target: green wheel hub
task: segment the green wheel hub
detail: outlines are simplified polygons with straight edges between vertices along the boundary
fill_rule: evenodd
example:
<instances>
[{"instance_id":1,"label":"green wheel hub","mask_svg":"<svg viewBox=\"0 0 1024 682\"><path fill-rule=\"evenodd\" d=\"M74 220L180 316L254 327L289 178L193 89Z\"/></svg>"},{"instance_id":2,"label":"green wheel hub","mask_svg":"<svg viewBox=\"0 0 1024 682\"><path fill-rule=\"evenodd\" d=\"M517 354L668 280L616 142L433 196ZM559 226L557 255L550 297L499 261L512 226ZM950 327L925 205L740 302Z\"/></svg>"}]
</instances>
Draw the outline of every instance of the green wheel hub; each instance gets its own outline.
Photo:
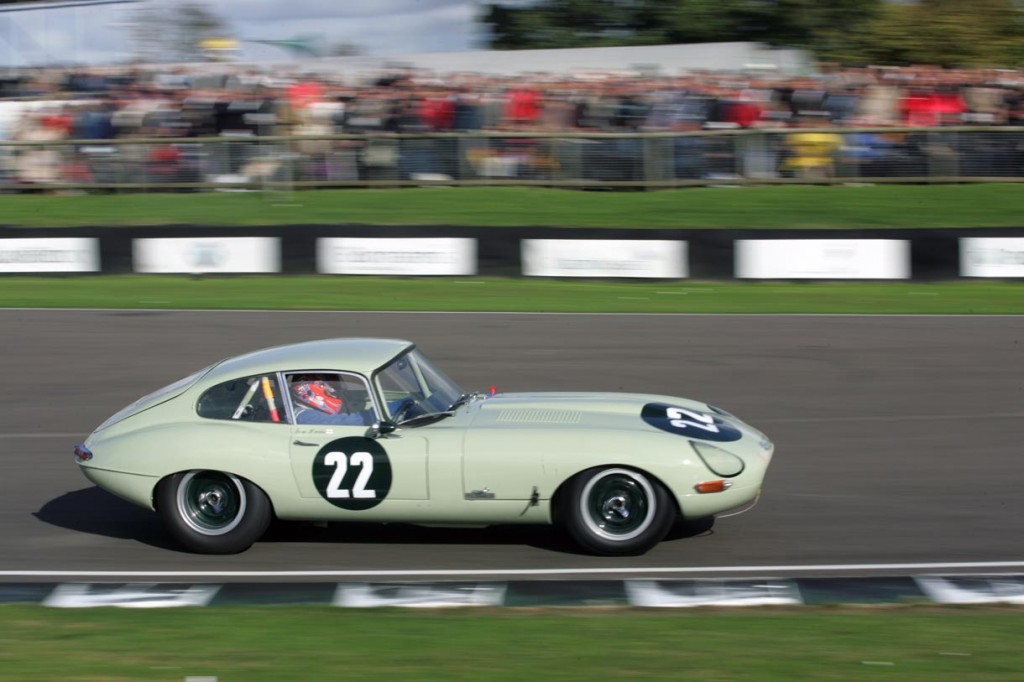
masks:
<instances>
[{"instance_id":1,"label":"green wheel hub","mask_svg":"<svg viewBox=\"0 0 1024 682\"><path fill-rule=\"evenodd\" d=\"M178 512L186 524L193 530L199 533L212 536L225 534L236 528L243 519L246 507L246 497L241 481L233 475L209 471L187 473L179 483L176 497Z\"/></svg>"},{"instance_id":2,"label":"green wheel hub","mask_svg":"<svg viewBox=\"0 0 1024 682\"><path fill-rule=\"evenodd\" d=\"M629 540L643 533L651 524L655 517L657 501L652 485L642 474L625 469L609 469L597 472L590 478L583 490L579 500L581 515L588 528L595 534L606 539L617 541Z\"/></svg>"}]
</instances>

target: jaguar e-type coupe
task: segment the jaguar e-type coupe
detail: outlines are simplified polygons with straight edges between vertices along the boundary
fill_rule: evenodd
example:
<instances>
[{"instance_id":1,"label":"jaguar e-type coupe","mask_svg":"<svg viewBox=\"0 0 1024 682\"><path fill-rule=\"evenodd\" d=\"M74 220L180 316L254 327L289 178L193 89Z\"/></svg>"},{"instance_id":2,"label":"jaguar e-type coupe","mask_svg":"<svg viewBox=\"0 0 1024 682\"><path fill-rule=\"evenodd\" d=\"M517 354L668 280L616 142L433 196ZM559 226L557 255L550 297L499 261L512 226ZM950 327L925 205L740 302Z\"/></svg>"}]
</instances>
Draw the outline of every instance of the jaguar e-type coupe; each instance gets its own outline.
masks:
<instances>
[{"instance_id":1,"label":"jaguar e-type coupe","mask_svg":"<svg viewBox=\"0 0 1024 682\"><path fill-rule=\"evenodd\" d=\"M142 398L110 417L73 451L84 476L102 488L161 515L170 534L189 550L204 553L238 553L258 541L272 520L401 522L427 525L560 524L584 551L605 555L640 554L659 544L676 521L704 519L750 506L757 500L774 447L769 438L729 413L705 403L673 396L618 393L473 393L463 391L408 340L347 338L315 341L266 349L223 360Z\"/></svg>"}]
</instances>

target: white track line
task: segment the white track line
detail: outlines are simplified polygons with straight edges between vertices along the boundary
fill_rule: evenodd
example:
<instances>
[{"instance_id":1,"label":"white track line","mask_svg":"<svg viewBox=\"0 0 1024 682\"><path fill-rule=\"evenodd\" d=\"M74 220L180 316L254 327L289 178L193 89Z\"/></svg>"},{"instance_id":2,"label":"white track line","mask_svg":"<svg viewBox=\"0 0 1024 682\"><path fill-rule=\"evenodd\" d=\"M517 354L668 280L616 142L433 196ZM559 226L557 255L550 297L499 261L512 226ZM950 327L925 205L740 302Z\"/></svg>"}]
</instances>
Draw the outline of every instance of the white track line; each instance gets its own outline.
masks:
<instances>
[{"instance_id":1,"label":"white track line","mask_svg":"<svg viewBox=\"0 0 1024 682\"><path fill-rule=\"evenodd\" d=\"M41 433L0 433L0 439L35 439L58 438L83 438L88 435L89 430L85 430L78 432L63 432Z\"/></svg>"},{"instance_id":2,"label":"white track line","mask_svg":"<svg viewBox=\"0 0 1024 682\"><path fill-rule=\"evenodd\" d=\"M90 578L285 578L412 577L534 576L543 576L633 574L639 575L666 574L754 573L759 574L798 573L828 573L858 571L884 571L903 572L907 571L972 570L986 571L998 569L1024 569L1024 561L1002 561L998 562L961 562L865 564L748 566L599 568L503 569L470 570L466 569L382 570L246 571L94 571L0 570L0 578L65 578L69 577Z\"/></svg>"},{"instance_id":3,"label":"white track line","mask_svg":"<svg viewBox=\"0 0 1024 682\"><path fill-rule=\"evenodd\" d=\"M964 419L1019 419L1024 418L1024 412L1008 412L1002 413L985 412L976 414L962 415L889 415L840 416L759 418L752 420L759 424L790 424L848 422L852 423L867 422L895 422L918 421L948 421L952 423L957 423Z\"/></svg>"},{"instance_id":4,"label":"white track line","mask_svg":"<svg viewBox=\"0 0 1024 682\"><path fill-rule=\"evenodd\" d=\"M891 313L679 313L587 312L476 311L447 311L443 310L423 311L383 310L293 310L271 309L188 309L166 308L8 308L0 307L0 312L55 312L148 313L216 313L266 314L270 313L287 314L315 314L430 315L547 316L619 316L684 317L764 317L769 318L792 317L887 318L1020 318L1024 316L1016 313L991 314Z\"/></svg>"}]
</instances>

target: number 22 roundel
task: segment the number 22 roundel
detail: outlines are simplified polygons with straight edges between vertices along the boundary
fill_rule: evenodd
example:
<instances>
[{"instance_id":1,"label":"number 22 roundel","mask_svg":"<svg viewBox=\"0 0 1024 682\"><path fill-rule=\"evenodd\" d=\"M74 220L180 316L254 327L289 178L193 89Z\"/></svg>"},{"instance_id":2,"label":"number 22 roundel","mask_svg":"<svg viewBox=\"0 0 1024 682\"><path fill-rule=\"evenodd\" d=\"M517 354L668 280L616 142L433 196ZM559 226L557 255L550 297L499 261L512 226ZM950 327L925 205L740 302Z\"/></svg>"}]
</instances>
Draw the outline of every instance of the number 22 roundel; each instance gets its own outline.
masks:
<instances>
[{"instance_id":1,"label":"number 22 roundel","mask_svg":"<svg viewBox=\"0 0 1024 682\"><path fill-rule=\"evenodd\" d=\"M663 403L647 403L642 409L641 418L650 425L667 432L703 440L726 442L739 440L743 435L740 431L714 415L696 411Z\"/></svg>"},{"instance_id":2,"label":"number 22 roundel","mask_svg":"<svg viewBox=\"0 0 1024 682\"><path fill-rule=\"evenodd\" d=\"M331 441L320 449L313 461L312 474L314 485L321 496L335 506L350 510L366 510L380 504L387 496L392 484L392 469L386 450L375 440L362 437L347 437Z\"/></svg>"}]
</instances>

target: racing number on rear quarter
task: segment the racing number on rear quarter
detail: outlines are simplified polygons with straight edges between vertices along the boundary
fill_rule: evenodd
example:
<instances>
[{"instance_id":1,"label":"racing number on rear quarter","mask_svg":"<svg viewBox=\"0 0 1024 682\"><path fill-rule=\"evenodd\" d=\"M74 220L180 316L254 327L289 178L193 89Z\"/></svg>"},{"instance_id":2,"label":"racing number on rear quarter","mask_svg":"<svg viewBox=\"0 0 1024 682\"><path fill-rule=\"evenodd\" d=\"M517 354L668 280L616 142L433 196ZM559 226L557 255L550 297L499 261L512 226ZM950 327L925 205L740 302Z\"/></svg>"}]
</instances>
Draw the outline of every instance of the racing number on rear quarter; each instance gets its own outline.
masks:
<instances>
[{"instance_id":1,"label":"racing number on rear quarter","mask_svg":"<svg viewBox=\"0 0 1024 682\"><path fill-rule=\"evenodd\" d=\"M376 440L360 437L346 437L329 442L320 449L314 459L311 472L316 489L325 500L338 507L351 510L365 510L380 504L387 496L392 483L392 471L388 454Z\"/></svg>"}]
</instances>

